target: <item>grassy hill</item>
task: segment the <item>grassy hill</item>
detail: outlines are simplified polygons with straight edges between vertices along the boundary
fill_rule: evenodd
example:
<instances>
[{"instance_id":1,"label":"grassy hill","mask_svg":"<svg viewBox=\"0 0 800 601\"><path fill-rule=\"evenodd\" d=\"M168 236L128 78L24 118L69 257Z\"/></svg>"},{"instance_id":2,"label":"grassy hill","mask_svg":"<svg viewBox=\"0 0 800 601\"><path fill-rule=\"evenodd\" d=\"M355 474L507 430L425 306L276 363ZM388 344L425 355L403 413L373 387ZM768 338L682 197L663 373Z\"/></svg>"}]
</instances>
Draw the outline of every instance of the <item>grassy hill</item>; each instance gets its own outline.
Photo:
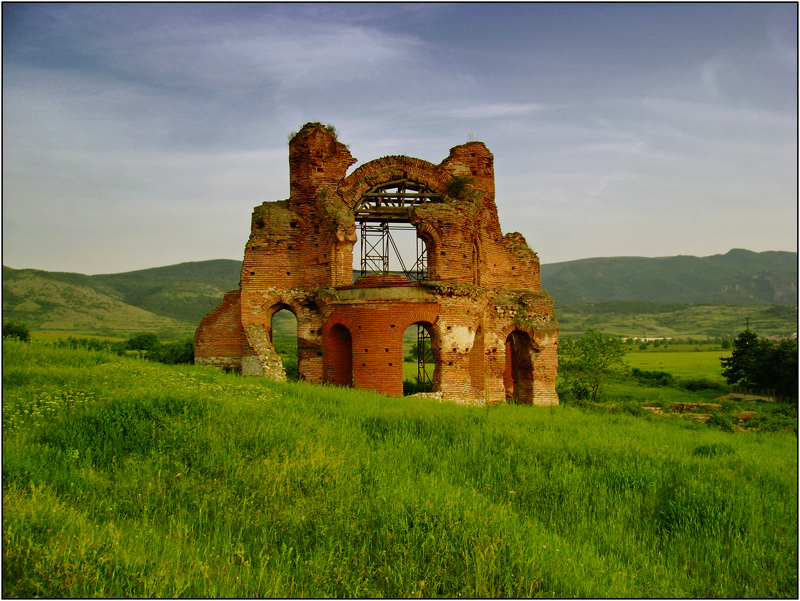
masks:
<instances>
[{"instance_id":1,"label":"grassy hill","mask_svg":"<svg viewBox=\"0 0 800 601\"><path fill-rule=\"evenodd\" d=\"M600 331L634 336L699 337L733 336L741 330L747 317L752 327L761 334L790 335L797 331L797 253L733 250L726 254L703 258L686 256L655 258L632 257L598 258L542 265L542 283L555 300L557 316L564 335L580 334L590 326ZM122 273L96 275L3 268L3 318L25 321L32 330L51 330L124 336L132 332L154 332L167 337L190 335L203 317L221 301L224 292L238 288L241 266L239 261L223 259L188 263Z\"/></svg>"},{"instance_id":2,"label":"grassy hill","mask_svg":"<svg viewBox=\"0 0 800 601\"><path fill-rule=\"evenodd\" d=\"M596 258L542 265L542 285L558 304L569 303L593 303L617 300L642 300L662 302L762 305L797 305L797 253L773 251L759 253L735 248L726 254L706 257L682 256L656 258L630 257Z\"/></svg>"},{"instance_id":3,"label":"grassy hill","mask_svg":"<svg viewBox=\"0 0 800 601\"><path fill-rule=\"evenodd\" d=\"M3 318L25 322L31 330L59 331L82 334L100 334L110 336L123 336L143 332L156 333L162 340L192 335L195 325L180 321L122 302L112 289L102 293L103 286L94 287L78 282L87 277L76 274L56 274L35 270L14 270L3 266Z\"/></svg>"},{"instance_id":4,"label":"grassy hill","mask_svg":"<svg viewBox=\"0 0 800 601\"><path fill-rule=\"evenodd\" d=\"M583 411L573 407L470 407L421 399L385 397L368 391L239 377L205 366L167 366L107 353L58 349L41 344L3 342L3 588L7 598L534 598L795 598L797 594L797 431L732 433L672 412L656 388L644 409L633 403L616 404L608 411ZM796 410L770 403L730 406L738 421L749 427L760 414L783 408L786 422L796 421Z\"/></svg>"},{"instance_id":5,"label":"grassy hill","mask_svg":"<svg viewBox=\"0 0 800 601\"><path fill-rule=\"evenodd\" d=\"M788 337L797 333L797 307L786 305L739 305L660 303L648 301L609 301L601 303L556 303L556 313L562 337L580 335L590 328L604 333L635 337L692 338L734 338L749 322L749 327L760 335Z\"/></svg>"},{"instance_id":6,"label":"grassy hill","mask_svg":"<svg viewBox=\"0 0 800 601\"><path fill-rule=\"evenodd\" d=\"M242 263L232 260L211 260L115 274L89 275L3 267L3 318L23 321L33 330L48 330L87 334L124 335L142 332L153 332L163 339L191 336L200 320L220 301L224 293L237 287Z\"/></svg>"}]
</instances>

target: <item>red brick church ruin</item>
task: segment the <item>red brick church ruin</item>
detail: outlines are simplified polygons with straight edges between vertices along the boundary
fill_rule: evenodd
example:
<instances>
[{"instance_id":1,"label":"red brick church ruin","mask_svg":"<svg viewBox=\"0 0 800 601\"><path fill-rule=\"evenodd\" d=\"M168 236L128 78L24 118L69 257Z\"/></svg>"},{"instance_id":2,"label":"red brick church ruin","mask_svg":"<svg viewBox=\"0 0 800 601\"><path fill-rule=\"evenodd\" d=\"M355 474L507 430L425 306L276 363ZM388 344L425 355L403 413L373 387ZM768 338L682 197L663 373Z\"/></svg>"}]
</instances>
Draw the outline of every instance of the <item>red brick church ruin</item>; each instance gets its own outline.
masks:
<instances>
[{"instance_id":1,"label":"red brick church ruin","mask_svg":"<svg viewBox=\"0 0 800 601\"><path fill-rule=\"evenodd\" d=\"M290 195L287 200L262 203L253 210L250 236L246 245L239 289L226 294L222 302L202 320L195 335L195 361L249 374L285 379L285 371L272 343L273 314L286 308L297 317L298 376L308 382L370 389L391 395L403 395L403 336L407 327L417 324L422 346L429 339L433 365L432 388L444 400L495 404L509 399L539 405L559 403L555 388L558 334L552 299L541 289L539 260L520 233L501 233L495 200L493 156L482 142L471 142L452 148L448 157L438 165L407 156L388 156L371 161L345 175L356 161L331 128L309 122L289 141ZM420 247L414 264L400 272L388 272L388 248L393 244L391 232L400 227L414 228ZM354 280L354 246L360 241L360 277Z\"/></svg>"}]
</instances>

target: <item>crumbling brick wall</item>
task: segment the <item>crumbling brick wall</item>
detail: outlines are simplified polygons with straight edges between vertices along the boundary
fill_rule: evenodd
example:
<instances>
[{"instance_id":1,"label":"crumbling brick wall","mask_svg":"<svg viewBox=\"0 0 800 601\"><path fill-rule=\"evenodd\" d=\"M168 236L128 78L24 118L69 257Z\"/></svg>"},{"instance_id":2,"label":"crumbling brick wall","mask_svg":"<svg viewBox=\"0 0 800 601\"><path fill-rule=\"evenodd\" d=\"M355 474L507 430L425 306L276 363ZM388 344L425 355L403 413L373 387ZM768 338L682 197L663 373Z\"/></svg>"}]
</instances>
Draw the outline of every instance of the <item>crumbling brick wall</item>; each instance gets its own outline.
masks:
<instances>
[{"instance_id":1,"label":"crumbling brick wall","mask_svg":"<svg viewBox=\"0 0 800 601\"><path fill-rule=\"evenodd\" d=\"M284 378L283 366L272 344L272 316L280 309L289 309L297 318L299 376L307 381L372 389L392 395L402 395L403 335L406 328L417 323L430 332L435 366L433 386L447 401L496 403L512 397L522 403L551 404L559 402L555 390L558 332L551 298L541 291L539 260L520 233L502 234L495 202L493 155L480 141L456 146L439 166L413 157L391 156L370 161L346 175L356 161L330 128L309 122L289 141L290 191L289 199L264 203L254 209L243 261L240 289L230 293L199 325L195 340L196 361L240 370L245 374ZM370 191L395 181L407 181L436 195L437 200L404 207L403 217L427 243L427 276L424 281L412 281L400 274L365 275L353 283L353 248L357 238L355 210Z\"/></svg>"}]
</instances>

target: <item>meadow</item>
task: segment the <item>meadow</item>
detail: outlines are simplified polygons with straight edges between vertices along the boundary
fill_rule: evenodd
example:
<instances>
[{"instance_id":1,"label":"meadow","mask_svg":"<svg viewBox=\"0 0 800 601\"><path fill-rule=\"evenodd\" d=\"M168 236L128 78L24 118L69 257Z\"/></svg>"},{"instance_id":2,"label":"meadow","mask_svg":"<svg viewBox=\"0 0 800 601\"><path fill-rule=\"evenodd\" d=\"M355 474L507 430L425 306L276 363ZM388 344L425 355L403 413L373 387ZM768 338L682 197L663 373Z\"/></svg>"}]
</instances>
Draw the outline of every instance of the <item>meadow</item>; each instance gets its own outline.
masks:
<instances>
[{"instance_id":1,"label":"meadow","mask_svg":"<svg viewBox=\"0 0 800 601\"><path fill-rule=\"evenodd\" d=\"M59 349L40 343L3 342L3 594L10 597L797 597L797 435L767 432L729 433L691 421L583 411L574 407L466 407L409 397L391 398L364 391L242 377L201 366L170 366L98 351Z\"/></svg>"},{"instance_id":2,"label":"meadow","mask_svg":"<svg viewBox=\"0 0 800 601\"><path fill-rule=\"evenodd\" d=\"M657 350L649 349L645 351L630 351L626 354L625 361L629 366L652 371L663 371L682 378L708 378L721 383L725 382L722 373L720 359L731 355L731 350L685 350L671 350L666 348Z\"/></svg>"}]
</instances>

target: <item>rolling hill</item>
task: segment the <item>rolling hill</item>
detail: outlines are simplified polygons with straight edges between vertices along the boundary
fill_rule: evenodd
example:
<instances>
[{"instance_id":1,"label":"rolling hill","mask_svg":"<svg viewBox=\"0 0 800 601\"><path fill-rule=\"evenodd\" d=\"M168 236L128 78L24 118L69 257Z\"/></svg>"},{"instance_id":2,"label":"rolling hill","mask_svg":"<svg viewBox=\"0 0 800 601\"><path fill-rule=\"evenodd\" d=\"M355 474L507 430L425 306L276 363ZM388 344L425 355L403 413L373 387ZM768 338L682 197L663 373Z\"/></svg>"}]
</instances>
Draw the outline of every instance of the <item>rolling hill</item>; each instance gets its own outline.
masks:
<instances>
[{"instance_id":1,"label":"rolling hill","mask_svg":"<svg viewBox=\"0 0 800 601\"><path fill-rule=\"evenodd\" d=\"M740 249L734 249L725 254L706 257L682 256L654 258L634 257L595 258L542 265L542 286L555 299L556 305L567 303L594 303L619 300L640 300L660 302L766 305L797 305L797 281L798 273L797 252L770 251L758 253Z\"/></svg>"},{"instance_id":2,"label":"rolling hill","mask_svg":"<svg viewBox=\"0 0 800 601\"><path fill-rule=\"evenodd\" d=\"M132 333L153 332L165 339L192 335L198 323L221 299L224 293L237 287L241 263L233 260L211 260L115 274L89 275L3 267L3 318L23 321L33 330L44 330L125 336Z\"/></svg>"},{"instance_id":3,"label":"rolling hill","mask_svg":"<svg viewBox=\"0 0 800 601\"><path fill-rule=\"evenodd\" d=\"M782 323L776 332L795 331L797 295L797 253L775 251L759 253L736 249L726 254L707 257L682 256L657 258L629 257L597 258L542 265L542 286L554 297L563 331L598 326L597 315L613 314L616 320L621 315L659 314L652 325L633 328L649 335L662 335L671 313L678 315L689 304L714 304L730 306L786 306L777 317ZM224 293L238 287L241 261L219 259L113 274L89 275L3 267L3 318L24 321L30 329L123 336L141 332L153 332L163 339L190 336L203 316L219 303ZM729 323L739 323L743 320L738 314L728 317ZM682 331L683 326L669 323L673 330Z\"/></svg>"}]
</instances>

